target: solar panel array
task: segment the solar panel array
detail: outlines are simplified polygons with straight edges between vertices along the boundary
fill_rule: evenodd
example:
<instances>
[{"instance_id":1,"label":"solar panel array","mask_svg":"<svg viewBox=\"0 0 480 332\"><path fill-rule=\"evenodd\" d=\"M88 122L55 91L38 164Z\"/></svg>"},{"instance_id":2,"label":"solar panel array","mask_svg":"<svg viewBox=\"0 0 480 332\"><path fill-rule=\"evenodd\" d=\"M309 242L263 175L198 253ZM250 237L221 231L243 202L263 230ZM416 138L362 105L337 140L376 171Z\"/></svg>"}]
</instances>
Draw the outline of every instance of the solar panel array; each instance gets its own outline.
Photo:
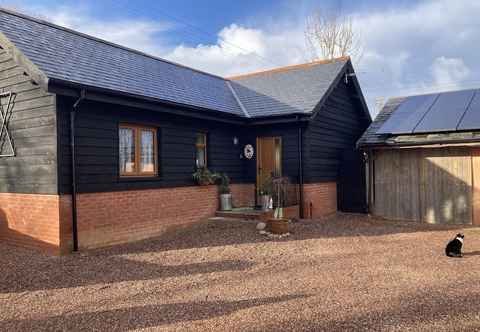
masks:
<instances>
[{"instance_id":1,"label":"solar panel array","mask_svg":"<svg viewBox=\"0 0 480 332\"><path fill-rule=\"evenodd\" d=\"M473 130L480 129L480 89L474 90L466 90L407 97L397 108L386 122L377 130L377 134L392 134L394 135L439 132L452 132L462 130Z\"/></svg>"}]
</instances>

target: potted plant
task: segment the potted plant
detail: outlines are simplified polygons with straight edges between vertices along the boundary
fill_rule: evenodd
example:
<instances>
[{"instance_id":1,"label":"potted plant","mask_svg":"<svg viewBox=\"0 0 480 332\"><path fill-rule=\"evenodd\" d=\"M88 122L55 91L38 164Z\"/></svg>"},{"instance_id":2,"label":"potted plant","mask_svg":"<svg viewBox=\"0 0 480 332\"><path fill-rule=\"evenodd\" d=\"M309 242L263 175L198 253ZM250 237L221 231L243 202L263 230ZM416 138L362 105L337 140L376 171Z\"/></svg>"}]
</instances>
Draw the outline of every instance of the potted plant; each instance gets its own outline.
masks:
<instances>
[{"instance_id":1,"label":"potted plant","mask_svg":"<svg viewBox=\"0 0 480 332\"><path fill-rule=\"evenodd\" d=\"M228 211L232 210L232 196L230 188L230 178L224 173L217 173L213 175L218 185L218 189L220 201L220 210L223 211Z\"/></svg>"},{"instance_id":2,"label":"potted plant","mask_svg":"<svg viewBox=\"0 0 480 332\"><path fill-rule=\"evenodd\" d=\"M258 189L258 193L259 205L260 205L262 210L266 211L272 208L272 203L271 205L272 199L272 179L270 176L265 178L264 179L261 183Z\"/></svg>"},{"instance_id":3,"label":"potted plant","mask_svg":"<svg viewBox=\"0 0 480 332\"><path fill-rule=\"evenodd\" d=\"M284 218L283 209L287 200L287 196L289 181L287 177L278 177L272 180L273 190L273 194L275 201L275 209L274 213L273 218L268 221L269 226L272 233L277 234L284 234L289 232L289 225L290 219Z\"/></svg>"},{"instance_id":4,"label":"potted plant","mask_svg":"<svg viewBox=\"0 0 480 332\"><path fill-rule=\"evenodd\" d=\"M192 174L193 178L197 183L198 184L202 186L210 185L214 183L214 177L212 173L205 167L200 167Z\"/></svg>"}]
</instances>

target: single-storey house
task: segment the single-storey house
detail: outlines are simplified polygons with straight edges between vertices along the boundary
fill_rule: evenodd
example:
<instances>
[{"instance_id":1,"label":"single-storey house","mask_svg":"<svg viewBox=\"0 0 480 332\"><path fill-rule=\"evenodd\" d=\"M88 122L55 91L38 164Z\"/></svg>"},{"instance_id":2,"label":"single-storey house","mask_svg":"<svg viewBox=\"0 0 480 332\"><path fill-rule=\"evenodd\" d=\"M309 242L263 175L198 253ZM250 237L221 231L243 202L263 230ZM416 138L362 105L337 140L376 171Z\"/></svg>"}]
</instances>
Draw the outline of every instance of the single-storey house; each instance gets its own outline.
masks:
<instances>
[{"instance_id":1,"label":"single-storey house","mask_svg":"<svg viewBox=\"0 0 480 332\"><path fill-rule=\"evenodd\" d=\"M231 179L234 206L255 206L257 180L265 174L288 175L300 188L300 216L306 218L313 218L337 211L364 211L366 207L365 181L362 159L354 145L371 122L370 117L350 60L346 58L310 63L228 78L212 75L14 12L0 9L0 84L2 119L0 162L0 239L62 252L75 248L92 248L158 236L167 230L213 216L218 207L217 186L197 186L191 175L199 166L226 173Z\"/></svg>"},{"instance_id":2,"label":"single-storey house","mask_svg":"<svg viewBox=\"0 0 480 332\"><path fill-rule=\"evenodd\" d=\"M480 225L480 90L462 90L390 99L377 116L375 120L358 142L358 146L367 153L368 167L369 208L372 214L390 219L420 221L428 223L453 224L473 224Z\"/></svg>"}]
</instances>

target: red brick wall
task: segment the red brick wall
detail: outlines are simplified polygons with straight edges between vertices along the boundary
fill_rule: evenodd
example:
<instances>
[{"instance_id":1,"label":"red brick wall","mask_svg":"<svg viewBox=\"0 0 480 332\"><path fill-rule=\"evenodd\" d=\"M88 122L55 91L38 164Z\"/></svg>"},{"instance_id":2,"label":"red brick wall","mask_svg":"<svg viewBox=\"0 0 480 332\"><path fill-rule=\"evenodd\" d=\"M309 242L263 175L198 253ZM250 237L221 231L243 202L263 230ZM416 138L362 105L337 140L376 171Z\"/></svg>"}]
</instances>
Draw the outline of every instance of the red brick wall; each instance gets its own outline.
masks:
<instances>
[{"instance_id":1,"label":"red brick wall","mask_svg":"<svg viewBox=\"0 0 480 332\"><path fill-rule=\"evenodd\" d=\"M23 246L38 248L54 253L59 253L60 242L59 211L60 201L59 196L55 195L25 194L0 193L0 241L5 241Z\"/></svg>"},{"instance_id":2,"label":"red brick wall","mask_svg":"<svg viewBox=\"0 0 480 332\"><path fill-rule=\"evenodd\" d=\"M306 219L311 218L316 218L323 217L336 212L337 210L337 201L336 182L323 182L325 183L304 184L304 216Z\"/></svg>"},{"instance_id":3,"label":"red brick wall","mask_svg":"<svg viewBox=\"0 0 480 332\"><path fill-rule=\"evenodd\" d=\"M231 184L231 190L233 202L233 207L253 207L255 204L255 184Z\"/></svg>"},{"instance_id":4,"label":"red brick wall","mask_svg":"<svg viewBox=\"0 0 480 332\"><path fill-rule=\"evenodd\" d=\"M218 195L216 186L193 186L187 187L169 188L100 193L82 194L77 195L77 211L79 242L80 248L92 248L134 241L161 235L165 232L177 229L190 223L201 221L214 215L218 207ZM253 204L254 198L254 185L232 184L231 187L235 205L242 206ZM62 231L63 243L71 245L71 224L69 211L70 207L69 197L64 202L62 210L68 211L64 215Z\"/></svg>"},{"instance_id":5,"label":"red brick wall","mask_svg":"<svg viewBox=\"0 0 480 332\"><path fill-rule=\"evenodd\" d=\"M213 216L219 204L216 186L198 187L200 186L186 187L85 194L78 194L78 219L79 243L81 248L91 248L138 240L160 235L164 232ZM26 246L45 249L55 253L68 252L71 247L71 196L24 194L0 194L0 239ZM304 184L305 218L316 218L335 213L337 208L335 182ZM254 184L233 184L232 191L235 206L252 206L254 202Z\"/></svg>"},{"instance_id":6,"label":"red brick wall","mask_svg":"<svg viewBox=\"0 0 480 332\"><path fill-rule=\"evenodd\" d=\"M59 209L60 219L59 223L60 233L60 249L61 253L69 253L73 248L72 225L72 220L71 199L71 195L61 195L60 198L60 205Z\"/></svg>"},{"instance_id":7,"label":"red brick wall","mask_svg":"<svg viewBox=\"0 0 480 332\"><path fill-rule=\"evenodd\" d=\"M77 201L79 244L81 248L90 248L138 240L159 235L166 231L213 216L218 206L217 186L202 187L201 186L186 187L87 194L78 194ZM71 209L71 195L0 194L0 239L25 246L44 249L56 254L69 252L72 246ZM234 206L252 206L254 202L254 184L231 184Z\"/></svg>"}]
</instances>

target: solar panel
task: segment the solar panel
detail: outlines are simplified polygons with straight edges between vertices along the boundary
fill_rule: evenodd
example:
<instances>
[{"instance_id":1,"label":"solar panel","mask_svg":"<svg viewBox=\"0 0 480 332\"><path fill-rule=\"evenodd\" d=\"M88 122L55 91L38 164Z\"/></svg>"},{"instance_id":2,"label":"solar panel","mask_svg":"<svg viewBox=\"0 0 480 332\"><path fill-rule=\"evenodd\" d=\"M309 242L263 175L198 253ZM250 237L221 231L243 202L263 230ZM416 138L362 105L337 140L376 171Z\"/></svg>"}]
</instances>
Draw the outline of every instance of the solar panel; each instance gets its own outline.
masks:
<instances>
[{"instance_id":1,"label":"solar panel","mask_svg":"<svg viewBox=\"0 0 480 332\"><path fill-rule=\"evenodd\" d=\"M381 127L377 132L377 134L407 134L412 133L414 129L434 102L438 96L438 94L432 94L430 95L426 95L412 96L403 101L393 113L390 117Z\"/></svg>"},{"instance_id":2,"label":"solar panel","mask_svg":"<svg viewBox=\"0 0 480 332\"><path fill-rule=\"evenodd\" d=\"M459 130L475 130L480 129L480 90L476 90L475 95L470 105L463 118L456 128Z\"/></svg>"},{"instance_id":3,"label":"solar panel","mask_svg":"<svg viewBox=\"0 0 480 332\"><path fill-rule=\"evenodd\" d=\"M441 93L427 113L415 128L413 133L441 132L442 131L456 131L457 126L471 101L473 96L474 96L475 90L466 90L462 91L458 91Z\"/></svg>"}]
</instances>

